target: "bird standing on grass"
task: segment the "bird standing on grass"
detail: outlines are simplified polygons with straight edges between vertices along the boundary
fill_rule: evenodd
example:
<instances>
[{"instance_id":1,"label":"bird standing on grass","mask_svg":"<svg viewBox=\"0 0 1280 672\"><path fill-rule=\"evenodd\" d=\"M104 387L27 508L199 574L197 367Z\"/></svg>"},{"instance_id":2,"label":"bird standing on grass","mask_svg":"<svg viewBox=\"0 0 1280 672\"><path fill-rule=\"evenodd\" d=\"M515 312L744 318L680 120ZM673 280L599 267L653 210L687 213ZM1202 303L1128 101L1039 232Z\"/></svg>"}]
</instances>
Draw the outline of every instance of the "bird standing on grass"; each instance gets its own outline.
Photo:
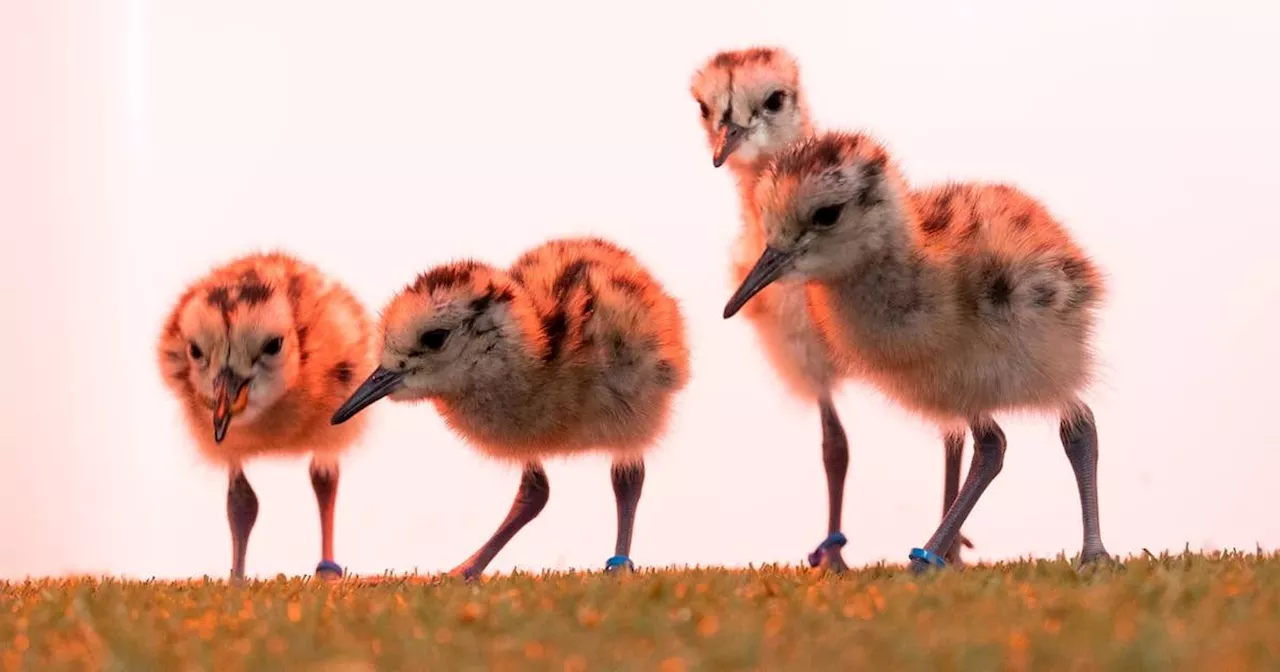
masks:
<instances>
[{"instance_id":1,"label":"bird standing on grass","mask_svg":"<svg viewBox=\"0 0 1280 672\"><path fill-rule=\"evenodd\" d=\"M243 579L248 539L259 512L258 500L243 471L243 462L256 456L312 454L310 473L320 512L322 559L315 572L326 579L340 577L343 569L333 561L333 518L339 475L339 455L361 435L363 422L333 428L326 420L356 386L355 373L372 366L376 356L371 320L362 306L347 290L310 265L283 253L249 255L214 269L187 289L166 319L158 346L159 362L167 386L182 403L186 421L202 455L229 468L227 511L232 537L232 579Z\"/></svg>"},{"instance_id":2,"label":"bird standing on grass","mask_svg":"<svg viewBox=\"0 0 1280 672\"><path fill-rule=\"evenodd\" d=\"M689 378L685 327L677 304L629 252L598 238L575 238L550 241L525 253L506 272L470 259L439 266L423 274L391 300L382 315L383 347L380 364L332 417L333 424L347 423L361 410L384 396L400 401L431 400L449 426L486 455L524 465L519 490L508 515L487 543L450 573L470 579L479 575L517 532L539 514L549 499L549 483L541 462L546 458L600 450L613 456L611 475L616 499L618 524L615 554L606 564L607 570L631 569L630 551L633 523L645 476L643 456L663 431L675 395Z\"/></svg>"},{"instance_id":3,"label":"bird standing on grass","mask_svg":"<svg viewBox=\"0 0 1280 672\"><path fill-rule=\"evenodd\" d=\"M785 277L802 282L811 316L837 360L854 375L872 383L901 405L947 428L968 425L975 436L975 453L963 487L932 538L910 554L913 571L946 565L940 555L949 548L982 493L1002 468L1006 437L991 416L1002 411L1047 411L1059 416L1060 437L1074 471L1081 499L1084 534L1081 564L1109 557L1101 540L1096 480L1098 451L1094 414L1078 397L1091 379L1093 330L1105 287L1099 269L1038 201L1009 186L993 184L949 184L911 193L882 145L864 134L826 133L793 144L773 158L761 175L755 193L767 245L724 309L728 319L771 283Z\"/></svg>"},{"instance_id":4,"label":"bird standing on grass","mask_svg":"<svg viewBox=\"0 0 1280 672\"><path fill-rule=\"evenodd\" d=\"M698 105L717 168L727 163L737 183L743 220L733 261L734 284L741 282L765 247L765 234L753 192L761 170L775 154L794 141L810 136L813 131L795 58L777 47L718 52L695 73L690 90ZM849 458L847 439L831 399L833 387L845 376L809 315L802 286L794 283L778 283L762 290L744 313L755 329L770 363L795 395L817 403L823 432L823 456L829 496L828 536L809 557L810 564L840 572L847 568L840 551L847 541L841 530L843 493ZM963 429L944 433L945 462L943 516L958 493L965 434ZM960 546L973 546L962 534L958 543L943 552L949 562L960 563Z\"/></svg>"}]
</instances>

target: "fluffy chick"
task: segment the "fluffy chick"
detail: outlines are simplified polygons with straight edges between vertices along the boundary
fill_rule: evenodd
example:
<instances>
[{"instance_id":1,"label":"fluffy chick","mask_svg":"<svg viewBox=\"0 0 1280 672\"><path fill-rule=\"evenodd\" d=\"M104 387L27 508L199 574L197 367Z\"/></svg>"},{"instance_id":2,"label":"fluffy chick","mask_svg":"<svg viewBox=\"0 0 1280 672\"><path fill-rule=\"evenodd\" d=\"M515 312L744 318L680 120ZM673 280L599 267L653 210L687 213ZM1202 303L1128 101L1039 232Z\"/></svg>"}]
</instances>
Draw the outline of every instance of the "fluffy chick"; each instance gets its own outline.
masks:
<instances>
[{"instance_id":1,"label":"fluffy chick","mask_svg":"<svg viewBox=\"0 0 1280 672\"><path fill-rule=\"evenodd\" d=\"M520 488L509 515L490 540L452 573L470 578L480 574L512 536L540 512L550 495L542 459L600 450L613 456L612 478L618 507L618 532L615 554L606 564L609 569L628 567L632 527L644 477L644 455L663 432L675 395L687 383L689 362L684 323L677 303L628 251L598 238L557 239L526 252L506 272L471 259L441 266L424 273L391 300L382 315L383 348L380 365L333 417L335 423L344 423L384 395L399 401L431 400L451 428L488 456L524 464Z\"/></svg>"},{"instance_id":2,"label":"fluffy chick","mask_svg":"<svg viewBox=\"0 0 1280 672\"><path fill-rule=\"evenodd\" d=\"M945 427L967 422L975 438L974 458L966 481L933 537L910 555L915 570L946 564L938 555L949 548L980 496L1002 468L1006 437L991 416L1006 411L1050 412L1059 415L1059 434L1077 478L1085 537L1080 560L1087 563L1108 557L1101 539L1096 486L1098 451L1095 416L1079 397L1092 379L1094 328L1106 287L1100 270L1040 202L1009 184L955 183L911 191L883 145L865 134L831 132L797 143L777 155L762 174L756 193L767 237L767 248L725 307L725 318L732 316L763 287L785 277L804 284L814 321L840 360L904 407Z\"/></svg>"},{"instance_id":3,"label":"fluffy chick","mask_svg":"<svg viewBox=\"0 0 1280 672\"><path fill-rule=\"evenodd\" d=\"M356 441L364 428L364 421L333 427L328 418L356 386L355 372L365 370L377 361L372 322L364 308L346 289L309 264L283 253L249 254L214 269L188 287L166 318L158 346L159 364L166 386L179 401L193 440L204 457L229 469L228 516L232 534L232 579L243 579L248 539L258 513L258 500L244 473L243 462L256 456L312 454L310 473L321 516L322 558L316 573L326 576L341 576L342 570L333 560L333 516L340 454Z\"/></svg>"}]
</instances>

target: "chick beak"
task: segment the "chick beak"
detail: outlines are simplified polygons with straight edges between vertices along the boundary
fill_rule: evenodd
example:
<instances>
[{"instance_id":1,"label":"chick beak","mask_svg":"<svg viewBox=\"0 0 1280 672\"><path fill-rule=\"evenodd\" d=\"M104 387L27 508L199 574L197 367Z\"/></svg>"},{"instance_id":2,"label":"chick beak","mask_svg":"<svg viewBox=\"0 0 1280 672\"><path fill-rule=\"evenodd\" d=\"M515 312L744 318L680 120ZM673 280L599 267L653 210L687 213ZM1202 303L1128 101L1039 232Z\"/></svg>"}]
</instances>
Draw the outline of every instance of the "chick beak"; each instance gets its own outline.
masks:
<instances>
[{"instance_id":1,"label":"chick beak","mask_svg":"<svg viewBox=\"0 0 1280 672\"><path fill-rule=\"evenodd\" d=\"M728 157L741 143L746 136L747 129L730 120L725 120L716 139L713 161L714 167L719 168L726 161Z\"/></svg>"},{"instance_id":2,"label":"chick beak","mask_svg":"<svg viewBox=\"0 0 1280 672\"><path fill-rule=\"evenodd\" d=\"M248 400L248 379L241 377L228 367L223 367L213 381L214 402L213 417L214 437L216 442L221 443L225 436L233 415L241 412L246 408Z\"/></svg>"},{"instance_id":3,"label":"chick beak","mask_svg":"<svg viewBox=\"0 0 1280 672\"><path fill-rule=\"evenodd\" d=\"M379 366L352 394L346 402L336 410L331 418L331 425L337 425L343 423L368 406L399 388L407 372L401 371L393 371Z\"/></svg>"},{"instance_id":4,"label":"chick beak","mask_svg":"<svg viewBox=\"0 0 1280 672\"><path fill-rule=\"evenodd\" d=\"M728 301L724 309L723 318L728 319L738 312L750 299L781 276L789 267L795 255L794 251L786 252L770 246L766 248L737 290Z\"/></svg>"}]
</instances>

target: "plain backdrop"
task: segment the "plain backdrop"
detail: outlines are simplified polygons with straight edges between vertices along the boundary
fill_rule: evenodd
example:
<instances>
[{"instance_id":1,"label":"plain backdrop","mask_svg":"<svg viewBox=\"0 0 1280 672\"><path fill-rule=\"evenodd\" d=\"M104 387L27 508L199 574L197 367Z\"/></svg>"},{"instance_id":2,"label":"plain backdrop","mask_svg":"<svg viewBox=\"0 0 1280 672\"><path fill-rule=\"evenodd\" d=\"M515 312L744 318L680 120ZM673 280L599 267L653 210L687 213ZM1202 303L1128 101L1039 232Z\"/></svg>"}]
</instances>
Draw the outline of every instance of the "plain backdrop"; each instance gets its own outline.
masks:
<instances>
[{"instance_id":1,"label":"plain backdrop","mask_svg":"<svg viewBox=\"0 0 1280 672\"><path fill-rule=\"evenodd\" d=\"M284 247L345 281L374 312L419 270L468 255L503 264L548 237L596 233L631 248L683 303L692 339L693 379L650 463L632 553L638 565L798 563L825 535L826 498L816 409L787 397L761 357L747 322L720 319L738 213L730 174L714 169L688 88L692 71L719 48L780 45L796 54L818 123L873 131L887 143L914 182L955 178L1009 180L1044 200L1110 274L1111 292L1098 339L1102 378L1089 395L1100 425L1102 530L1110 551L1278 547L1277 308L1278 87L1280 5L1252 0L820 2L325 2L294 0L0 0L0 315L0 577L86 572L144 577L225 576L230 562L223 471L199 461L157 372L153 347L170 302L209 267L252 249ZM337 508L337 559L357 573L446 571L472 552L507 513L519 472L476 456L427 406L375 406L375 427L345 462ZM934 430L852 384L837 396L852 448L845 511L850 563L898 562L930 536L940 516L943 452ZM1006 465L965 526L980 560L1077 553L1082 536L1076 487L1052 419L1010 418ZM491 570L600 567L613 550L615 509L604 458L550 463L551 503L493 562ZM309 574L319 556L318 520L304 460L249 464L262 509L249 546L250 574Z\"/></svg>"}]
</instances>

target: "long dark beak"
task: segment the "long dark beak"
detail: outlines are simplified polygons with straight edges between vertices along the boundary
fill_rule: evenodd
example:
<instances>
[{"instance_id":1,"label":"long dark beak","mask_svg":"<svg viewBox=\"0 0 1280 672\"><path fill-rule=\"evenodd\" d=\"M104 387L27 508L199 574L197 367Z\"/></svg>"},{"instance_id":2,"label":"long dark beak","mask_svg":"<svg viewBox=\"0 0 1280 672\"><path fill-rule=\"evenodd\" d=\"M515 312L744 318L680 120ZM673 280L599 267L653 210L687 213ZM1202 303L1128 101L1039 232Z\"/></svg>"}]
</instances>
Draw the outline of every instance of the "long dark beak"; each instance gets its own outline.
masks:
<instances>
[{"instance_id":1,"label":"long dark beak","mask_svg":"<svg viewBox=\"0 0 1280 672\"><path fill-rule=\"evenodd\" d=\"M229 425L234 414L243 410L247 404L248 396L248 379L241 377L228 367L223 367L213 380L214 405L213 414L213 425L215 442L219 443L224 440Z\"/></svg>"},{"instance_id":2,"label":"long dark beak","mask_svg":"<svg viewBox=\"0 0 1280 672\"><path fill-rule=\"evenodd\" d=\"M747 129L731 121L725 121L717 138L713 160L713 165L717 168L723 165L729 156L740 144L746 136Z\"/></svg>"},{"instance_id":3,"label":"long dark beak","mask_svg":"<svg viewBox=\"0 0 1280 672\"><path fill-rule=\"evenodd\" d=\"M405 375L403 371L392 371L379 366L360 386L342 406L336 410L331 418L331 425L337 425L343 423L368 406L394 391L400 386Z\"/></svg>"},{"instance_id":4,"label":"long dark beak","mask_svg":"<svg viewBox=\"0 0 1280 672\"><path fill-rule=\"evenodd\" d=\"M728 319L738 312L750 299L781 276L783 272L787 270L796 252L784 252L772 247L766 247L763 253L724 308L723 318Z\"/></svg>"}]
</instances>

